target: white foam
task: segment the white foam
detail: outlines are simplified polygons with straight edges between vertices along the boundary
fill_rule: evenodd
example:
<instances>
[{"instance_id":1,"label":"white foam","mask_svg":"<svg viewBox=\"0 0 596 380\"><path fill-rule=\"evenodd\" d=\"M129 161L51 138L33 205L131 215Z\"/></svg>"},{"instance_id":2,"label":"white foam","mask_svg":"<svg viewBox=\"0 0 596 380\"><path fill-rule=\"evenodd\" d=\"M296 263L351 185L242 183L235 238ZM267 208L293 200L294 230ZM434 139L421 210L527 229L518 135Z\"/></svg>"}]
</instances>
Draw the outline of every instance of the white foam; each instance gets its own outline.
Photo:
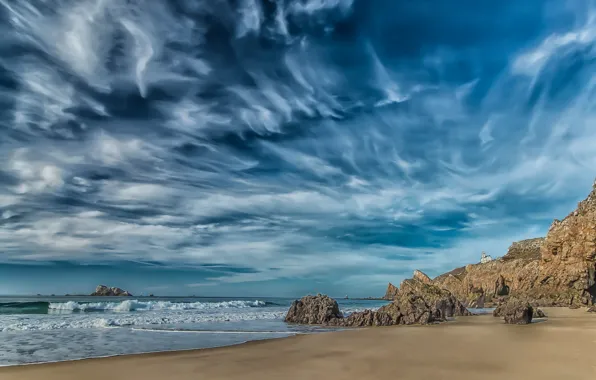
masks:
<instances>
[{"instance_id":1,"label":"white foam","mask_svg":"<svg viewBox=\"0 0 596 380\"><path fill-rule=\"evenodd\" d=\"M112 313L97 317L93 314L42 315L27 317L13 315L3 317L0 324L0 331L39 331L69 329L85 329L108 328L140 326L163 325L198 324L210 322L233 322L263 320L281 320L285 314L285 308L271 308L274 310L254 309L226 309L227 313L220 310L180 310L150 311L143 313L134 313L122 314Z\"/></svg>"},{"instance_id":2,"label":"white foam","mask_svg":"<svg viewBox=\"0 0 596 380\"><path fill-rule=\"evenodd\" d=\"M127 300L120 302L107 302L81 303L70 301L63 303L49 303L49 311L107 311L120 312L160 310L206 310L215 309L238 308L265 307L266 303L262 301L258 300L253 301L239 300L216 302L194 302L190 303L184 302L158 301L148 301Z\"/></svg>"}]
</instances>

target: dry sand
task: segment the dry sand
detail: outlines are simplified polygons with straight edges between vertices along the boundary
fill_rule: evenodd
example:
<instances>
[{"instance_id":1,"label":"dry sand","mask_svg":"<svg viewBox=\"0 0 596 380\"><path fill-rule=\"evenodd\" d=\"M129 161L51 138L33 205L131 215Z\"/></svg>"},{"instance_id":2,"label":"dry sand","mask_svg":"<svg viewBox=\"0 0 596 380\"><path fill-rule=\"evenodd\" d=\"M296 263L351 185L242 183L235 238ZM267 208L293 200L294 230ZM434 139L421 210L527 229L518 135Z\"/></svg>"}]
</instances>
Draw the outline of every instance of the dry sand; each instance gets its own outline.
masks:
<instances>
[{"instance_id":1,"label":"dry sand","mask_svg":"<svg viewBox=\"0 0 596 380\"><path fill-rule=\"evenodd\" d=\"M146 380L227 379L257 380L278 379L377 379L381 378L405 380L412 379L456 379L460 380L497 379L549 380L596 379L596 315L580 310L558 309L544 309L550 317L545 321L540 320L528 326L504 325L500 319L489 316L461 317L455 322L431 326L375 328L295 337L250 343L232 347L169 353L135 355L49 364L0 368L0 380L67 380L71 379L100 380L139 379Z\"/></svg>"}]
</instances>

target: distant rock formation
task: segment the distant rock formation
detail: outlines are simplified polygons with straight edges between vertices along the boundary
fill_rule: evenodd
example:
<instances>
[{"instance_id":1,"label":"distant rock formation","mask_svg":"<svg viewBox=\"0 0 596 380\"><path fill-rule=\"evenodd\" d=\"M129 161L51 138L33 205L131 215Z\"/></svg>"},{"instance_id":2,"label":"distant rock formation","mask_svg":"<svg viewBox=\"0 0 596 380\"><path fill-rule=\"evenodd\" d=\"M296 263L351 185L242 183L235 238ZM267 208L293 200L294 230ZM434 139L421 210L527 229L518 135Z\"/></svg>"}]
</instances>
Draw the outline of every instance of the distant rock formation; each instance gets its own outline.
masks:
<instances>
[{"instance_id":1,"label":"distant rock formation","mask_svg":"<svg viewBox=\"0 0 596 380\"><path fill-rule=\"evenodd\" d=\"M391 283L389 283L385 294L383 298L384 299L389 300L393 300L397 294L398 292L398 288L396 287Z\"/></svg>"},{"instance_id":2,"label":"distant rock formation","mask_svg":"<svg viewBox=\"0 0 596 380\"><path fill-rule=\"evenodd\" d=\"M380 308L376 311L368 310L353 313L346 318L342 316L336 301L326 295L307 296L293 302L285 318L286 323L312 324L351 327L381 326L400 325L426 324L444 321L449 317L470 315L472 314L449 292L415 278L403 281L396 293L393 302Z\"/></svg>"},{"instance_id":3,"label":"distant rock formation","mask_svg":"<svg viewBox=\"0 0 596 380\"><path fill-rule=\"evenodd\" d=\"M98 285L95 290L91 295L92 296L132 296L132 294L127 291L117 287L108 287L104 285Z\"/></svg>"},{"instance_id":4,"label":"distant rock formation","mask_svg":"<svg viewBox=\"0 0 596 380\"><path fill-rule=\"evenodd\" d=\"M467 265L439 276L432 280L432 284L448 290L467 306L476 307L495 305L509 297L518 296L529 301L534 306L550 306L591 305L596 302L596 184L589 196L583 201L579 203L577 209L561 221L555 220L551 226L546 238L536 238L513 243L504 257L483 263Z\"/></svg>"}]
</instances>

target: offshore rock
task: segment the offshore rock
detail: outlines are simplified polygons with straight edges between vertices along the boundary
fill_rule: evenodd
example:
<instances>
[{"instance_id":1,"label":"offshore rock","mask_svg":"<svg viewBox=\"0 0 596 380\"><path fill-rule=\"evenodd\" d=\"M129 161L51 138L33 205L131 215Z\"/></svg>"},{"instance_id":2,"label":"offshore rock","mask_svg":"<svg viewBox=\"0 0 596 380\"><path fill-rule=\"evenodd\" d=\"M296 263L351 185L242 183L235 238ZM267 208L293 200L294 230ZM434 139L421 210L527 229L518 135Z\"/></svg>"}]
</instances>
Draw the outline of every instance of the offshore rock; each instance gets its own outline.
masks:
<instances>
[{"instance_id":1,"label":"offshore rock","mask_svg":"<svg viewBox=\"0 0 596 380\"><path fill-rule=\"evenodd\" d=\"M533 317L534 311L532 306L526 301L516 298L512 298L497 307L493 312L493 316L498 317L503 317L506 324L527 324L531 323Z\"/></svg>"},{"instance_id":2,"label":"offshore rock","mask_svg":"<svg viewBox=\"0 0 596 380\"><path fill-rule=\"evenodd\" d=\"M335 323L334 320L343 318L336 301L328 296L319 294L315 296L307 296L303 297L299 300L294 301L286 315L284 322L302 324L324 324Z\"/></svg>"},{"instance_id":3,"label":"offshore rock","mask_svg":"<svg viewBox=\"0 0 596 380\"><path fill-rule=\"evenodd\" d=\"M92 296L132 296L132 294L127 291L117 287L108 287L104 285L98 285L95 290L91 295Z\"/></svg>"}]
</instances>

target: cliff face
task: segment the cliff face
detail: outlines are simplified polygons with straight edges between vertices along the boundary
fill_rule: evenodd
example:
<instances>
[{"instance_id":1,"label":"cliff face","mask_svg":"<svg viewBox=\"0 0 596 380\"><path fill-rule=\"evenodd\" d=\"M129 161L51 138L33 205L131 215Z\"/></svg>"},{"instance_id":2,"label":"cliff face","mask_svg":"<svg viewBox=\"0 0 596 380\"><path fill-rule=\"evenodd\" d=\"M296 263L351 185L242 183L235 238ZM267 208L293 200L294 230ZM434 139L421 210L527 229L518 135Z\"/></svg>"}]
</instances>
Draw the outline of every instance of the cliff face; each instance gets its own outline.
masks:
<instances>
[{"instance_id":1,"label":"cliff face","mask_svg":"<svg viewBox=\"0 0 596 380\"><path fill-rule=\"evenodd\" d=\"M578 208L561 221L555 220L549 230L546 240L541 249L540 280L539 295L551 297L555 296L554 302L569 302L569 304L592 304L596 299L596 182L593 190L587 199L579 203Z\"/></svg>"},{"instance_id":2,"label":"cliff face","mask_svg":"<svg viewBox=\"0 0 596 380\"><path fill-rule=\"evenodd\" d=\"M435 278L433 284L450 291L467 305L476 306L507 296L519 296L528 298L536 305L550 306L589 305L596 302L596 182L595 187L587 199L579 203L578 208L561 221L555 220L550 228L546 238L531 239L513 243L510 247L507 254L501 258L487 263L467 265Z\"/></svg>"},{"instance_id":3,"label":"cliff face","mask_svg":"<svg viewBox=\"0 0 596 380\"><path fill-rule=\"evenodd\" d=\"M433 284L450 291L467 305L482 307L482 304L478 305L479 301L488 303L499 297L525 293L534 287L537 281L539 273L539 261L533 257L540 254L540 242L545 239L530 239L532 240L514 243L507 254L503 258L482 264L471 264L435 278ZM521 257L517 255L521 246L526 254Z\"/></svg>"}]
</instances>

